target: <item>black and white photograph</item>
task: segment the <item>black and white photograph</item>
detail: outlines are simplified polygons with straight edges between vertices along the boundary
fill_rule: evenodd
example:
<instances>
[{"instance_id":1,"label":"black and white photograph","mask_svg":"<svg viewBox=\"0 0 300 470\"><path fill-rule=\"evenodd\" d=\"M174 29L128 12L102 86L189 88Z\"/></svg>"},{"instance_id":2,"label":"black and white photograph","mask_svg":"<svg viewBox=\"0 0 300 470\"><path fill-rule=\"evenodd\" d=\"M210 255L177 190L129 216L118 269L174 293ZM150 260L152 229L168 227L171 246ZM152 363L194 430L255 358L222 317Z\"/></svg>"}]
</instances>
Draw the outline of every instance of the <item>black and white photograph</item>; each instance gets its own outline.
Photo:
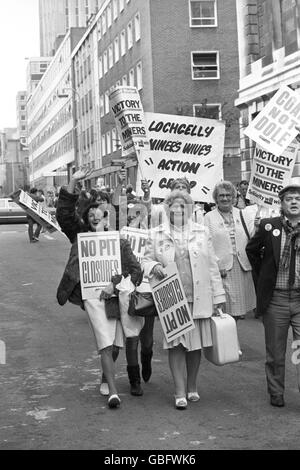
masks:
<instances>
[{"instance_id":1,"label":"black and white photograph","mask_svg":"<svg viewBox=\"0 0 300 470\"><path fill-rule=\"evenodd\" d=\"M300 451L300 0L0 0L0 347L0 451L100 450L99 464L138 467L144 465L200 465L207 451L281 451Z\"/></svg>"}]
</instances>

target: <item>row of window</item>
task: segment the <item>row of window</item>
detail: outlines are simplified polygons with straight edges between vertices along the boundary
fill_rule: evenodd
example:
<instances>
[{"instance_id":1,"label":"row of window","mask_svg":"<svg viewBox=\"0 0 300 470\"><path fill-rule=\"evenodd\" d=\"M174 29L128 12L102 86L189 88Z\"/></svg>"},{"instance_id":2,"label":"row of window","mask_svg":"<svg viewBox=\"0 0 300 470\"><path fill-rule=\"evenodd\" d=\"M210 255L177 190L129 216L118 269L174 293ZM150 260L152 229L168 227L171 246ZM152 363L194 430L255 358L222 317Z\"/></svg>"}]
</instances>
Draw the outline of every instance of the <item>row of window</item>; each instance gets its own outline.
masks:
<instances>
[{"instance_id":1,"label":"row of window","mask_svg":"<svg viewBox=\"0 0 300 470\"><path fill-rule=\"evenodd\" d=\"M124 75L121 80L117 81L115 85L113 86L102 95L100 95L100 117L102 117L110 112L109 105L109 96L111 92L116 88L114 87L123 86L135 86L139 90L143 89L142 72L142 64L140 61L135 68L130 69L129 73Z\"/></svg>"},{"instance_id":2,"label":"row of window","mask_svg":"<svg viewBox=\"0 0 300 470\"><path fill-rule=\"evenodd\" d=\"M42 145L46 141L56 132L68 122L72 119L72 108L70 103L67 103L53 118L41 131L37 136L32 142L32 151L34 151Z\"/></svg>"},{"instance_id":3,"label":"row of window","mask_svg":"<svg viewBox=\"0 0 300 470\"><path fill-rule=\"evenodd\" d=\"M94 127L92 124L89 128L82 132L81 136L78 136L77 139L77 147L79 152L82 153L81 151L82 149L85 151L89 149L90 147L94 142Z\"/></svg>"},{"instance_id":4,"label":"row of window","mask_svg":"<svg viewBox=\"0 0 300 470\"><path fill-rule=\"evenodd\" d=\"M133 46L133 37L136 42L141 38L140 21L140 14L136 13L134 20L134 33L133 30L133 23L131 20L128 24L126 28L121 31L120 35L117 35L113 42L108 47L99 58L99 76L100 78L108 72L108 70L112 68L119 60L119 59L125 55L127 50L130 50Z\"/></svg>"},{"instance_id":5,"label":"row of window","mask_svg":"<svg viewBox=\"0 0 300 470\"><path fill-rule=\"evenodd\" d=\"M76 83L78 87L81 83L83 83L84 78L87 78L87 74L91 74L91 56L89 56L83 61L83 65L78 66L78 61L76 64L77 68L76 69Z\"/></svg>"},{"instance_id":6,"label":"row of window","mask_svg":"<svg viewBox=\"0 0 300 470\"><path fill-rule=\"evenodd\" d=\"M34 172L35 171L47 165L61 156L65 154L70 151L73 147L73 131L71 131L64 136L49 148L33 161Z\"/></svg>"},{"instance_id":7,"label":"row of window","mask_svg":"<svg viewBox=\"0 0 300 470\"><path fill-rule=\"evenodd\" d=\"M112 26L113 21L117 21L118 15L124 11L125 4L125 0L112 0L108 5L104 12L103 13L100 18L100 23L98 27L98 30L99 38L106 34L107 30ZM126 0L126 3L129 3L130 0Z\"/></svg>"},{"instance_id":8,"label":"row of window","mask_svg":"<svg viewBox=\"0 0 300 470\"><path fill-rule=\"evenodd\" d=\"M79 103L77 100L77 116L82 116L87 113L88 113L89 110L93 108L93 101L92 90L89 90L87 94L83 97L81 99L81 111L79 108Z\"/></svg>"}]
</instances>

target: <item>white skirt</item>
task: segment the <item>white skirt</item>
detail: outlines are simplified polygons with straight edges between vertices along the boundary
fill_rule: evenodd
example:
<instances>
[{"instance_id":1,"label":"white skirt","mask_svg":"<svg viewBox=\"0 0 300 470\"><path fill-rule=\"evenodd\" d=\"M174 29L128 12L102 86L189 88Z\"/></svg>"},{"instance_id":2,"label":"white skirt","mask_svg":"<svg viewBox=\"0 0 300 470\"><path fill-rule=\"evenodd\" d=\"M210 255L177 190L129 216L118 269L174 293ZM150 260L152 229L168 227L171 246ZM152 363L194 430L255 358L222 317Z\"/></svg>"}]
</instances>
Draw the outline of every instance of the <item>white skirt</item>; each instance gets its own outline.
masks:
<instances>
[{"instance_id":1,"label":"white skirt","mask_svg":"<svg viewBox=\"0 0 300 470\"><path fill-rule=\"evenodd\" d=\"M120 320L114 319L108 319L105 312L105 301L97 299L90 299L88 300L84 300L84 306L87 313L88 319L95 338L97 350L101 353L101 350L110 346L114 345L118 347L124 347L123 329Z\"/></svg>"}]
</instances>

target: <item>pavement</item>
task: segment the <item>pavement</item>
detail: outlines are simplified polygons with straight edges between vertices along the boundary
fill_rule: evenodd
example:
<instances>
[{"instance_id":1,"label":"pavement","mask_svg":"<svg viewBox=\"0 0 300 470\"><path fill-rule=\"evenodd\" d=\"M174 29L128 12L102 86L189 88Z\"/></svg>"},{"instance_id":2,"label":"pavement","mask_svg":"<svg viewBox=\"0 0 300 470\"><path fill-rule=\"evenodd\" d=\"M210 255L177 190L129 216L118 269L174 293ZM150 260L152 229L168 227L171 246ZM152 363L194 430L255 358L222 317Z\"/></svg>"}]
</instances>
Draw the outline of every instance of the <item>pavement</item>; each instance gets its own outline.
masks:
<instances>
[{"instance_id":1,"label":"pavement","mask_svg":"<svg viewBox=\"0 0 300 470\"><path fill-rule=\"evenodd\" d=\"M264 367L265 355L262 323L251 314L238 324L239 337L243 354L239 362L218 367L202 359L198 380L199 402L189 403L188 410L180 411L174 408L173 383L169 369L167 353L162 348L162 332L158 319L155 323L154 339L153 373L149 383L143 384L144 394L141 398L130 396L124 351L121 352L116 364L117 383L122 403L120 409L108 410L105 397L99 395L100 373L100 361L95 351L94 340L84 311L70 304L60 307L56 301L56 290L67 260L70 247L68 240L59 233L41 235L39 243L29 244L26 225L0 226L0 273L1 285L0 308L0 339L6 344L6 364L0 364L0 450L99 449L107 451L162 450L196 452L200 450L251 450L300 449L300 400L295 367L291 361L291 336L288 343L286 366L286 406L282 408L271 408L266 390Z\"/></svg>"}]
</instances>

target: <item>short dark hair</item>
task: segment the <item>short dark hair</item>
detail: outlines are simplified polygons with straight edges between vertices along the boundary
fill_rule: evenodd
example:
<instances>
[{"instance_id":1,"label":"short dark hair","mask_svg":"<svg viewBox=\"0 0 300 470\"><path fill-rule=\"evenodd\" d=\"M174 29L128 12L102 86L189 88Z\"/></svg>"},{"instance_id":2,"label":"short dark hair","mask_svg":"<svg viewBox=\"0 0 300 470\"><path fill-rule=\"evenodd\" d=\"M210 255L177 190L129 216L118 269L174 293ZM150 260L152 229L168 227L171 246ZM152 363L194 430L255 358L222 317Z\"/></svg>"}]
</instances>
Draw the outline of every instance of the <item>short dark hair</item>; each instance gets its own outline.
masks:
<instances>
[{"instance_id":1,"label":"short dark hair","mask_svg":"<svg viewBox=\"0 0 300 470\"><path fill-rule=\"evenodd\" d=\"M30 194L36 194L38 190L38 189L34 187L30 189Z\"/></svg>"},{"instance_id":2,"label":"short dark hair","mask_svg":"<svg viewBox=\"0 0 300 470\"><path fill-rule=\"evenodd\" d=\"M246 180L242 180L241 182L240 180L239 186L243 184L249 185L249 182Z\"/></svg>"},{"instance_id":3,"label":"short dark hair","mask_svg":"<svg viewBox=\"0 0 300 470\"><path fill-rule=\"evenodd\" d=\"M107 211L103 211L99 205L99 204L95 202L91 202L93 203L88 204L85 208L82 214L82 219L87 227L89 224L88 218L89 210L93 208L99 208L103 213L105 217L107 215Z\"/></svg>"}]
</instances>

